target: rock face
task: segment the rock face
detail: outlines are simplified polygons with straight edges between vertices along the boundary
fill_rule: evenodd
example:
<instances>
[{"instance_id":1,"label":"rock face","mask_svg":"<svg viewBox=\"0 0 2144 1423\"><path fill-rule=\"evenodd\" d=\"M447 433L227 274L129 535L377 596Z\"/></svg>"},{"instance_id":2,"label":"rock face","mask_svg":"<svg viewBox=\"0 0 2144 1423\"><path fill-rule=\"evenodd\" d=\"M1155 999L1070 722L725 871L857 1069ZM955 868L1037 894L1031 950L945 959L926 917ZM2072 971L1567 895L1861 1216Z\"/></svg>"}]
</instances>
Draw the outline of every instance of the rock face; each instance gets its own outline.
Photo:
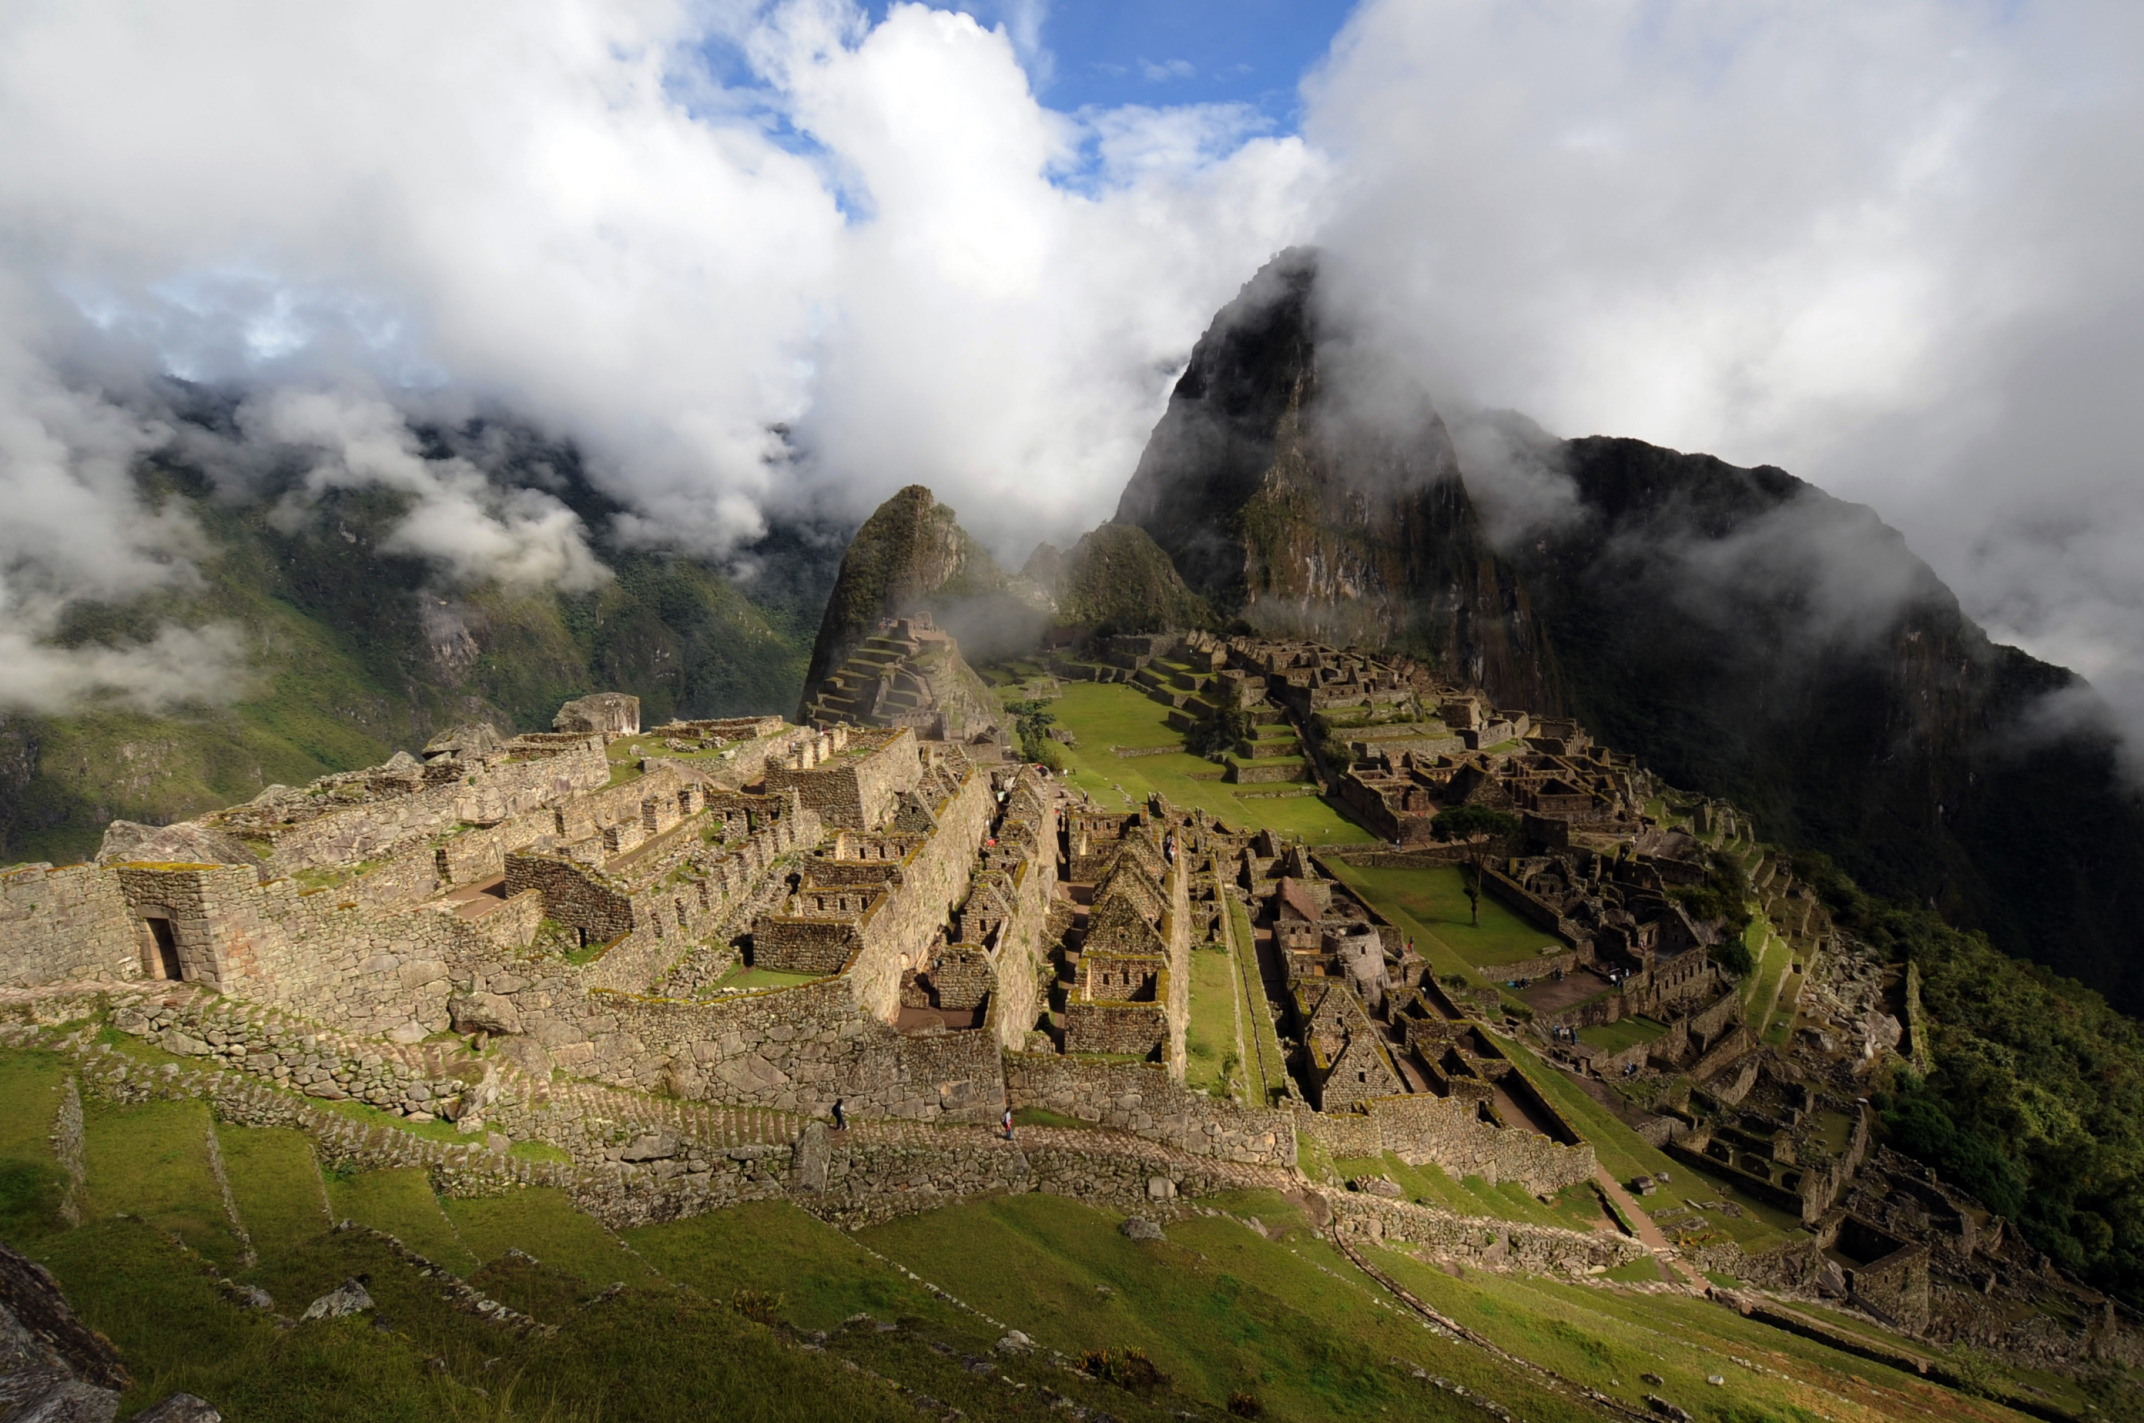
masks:
<instances>
[{"instance_id":1,"label":"rock face","mask_svg":"<svg viewBox=\"0 0 2144 1423\"><path fill-rule=\"evenodd\" d=\"M1926 565L1867 508L1842 502L1774 467L1746 469L1625 439L1555 440L1513 424L1509 434L1532 461L1567 478L1575 498L1569 516L1520 540L1512 555L1563 676L1571 711L1606 741L1633 751L1673 783L1727 798L1754 815L1765 838L1829 851L1869 889L1937 906L1952 923L1985 929L2001 948L2083 979L2133 1011L2144 1005L2144 969L2136 926L2144 912L2144 814L2119 780L2111 738L2089 729L2056 730L2041 718L2048 694L2087 695L2075 674L1991 641Z\"/></svg>"},{"instance_id":2,"label":"rock face","mask_svg":"<svg viewBox=\"0 0 2144 1423\"><path fill-rule=\"evenodd\" d=\"M1366 379L1346 350L1321 351L1317 332L1315 252L1294 248L1271 261L1217 317L1196 348L1117 508L1116 522L1141 528L1168 554L1189 587L1224 617L1239 617L1270 634L1411 651L1461 683L1481 685L1503 701L1552 713L1563 710L1559 682L1535 629L1523 586L1483 539L1446 427L1423 393Z\"/></svg>"},{"instance_id":3,"label":"rock face","mask_svg":"<svg viewBox=\"0 0 2144 1423\"><path fill-rule=\"evenodd\" d=\"M953 509L938 503L929 488L912 484L893 495L860 527L845 553L813 647L802 700L802 721L825 684L887 620L925 613L978 657L1033 644L1049 614L1047 597L1025 579L1012 579L959 524Z\"/></svg>"}]
</instances>

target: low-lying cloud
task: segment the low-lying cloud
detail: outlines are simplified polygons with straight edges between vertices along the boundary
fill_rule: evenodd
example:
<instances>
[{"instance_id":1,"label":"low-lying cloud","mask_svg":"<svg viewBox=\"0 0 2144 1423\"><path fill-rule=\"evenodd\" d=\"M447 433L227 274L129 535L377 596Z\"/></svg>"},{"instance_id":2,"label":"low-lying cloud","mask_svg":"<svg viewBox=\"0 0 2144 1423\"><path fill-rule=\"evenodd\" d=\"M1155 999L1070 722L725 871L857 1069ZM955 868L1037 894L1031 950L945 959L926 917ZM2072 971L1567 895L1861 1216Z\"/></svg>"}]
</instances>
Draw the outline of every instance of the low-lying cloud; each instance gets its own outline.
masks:
<instances>
[{"instance_id":1,"label":"low-lying cloud","mask_svg":"<svg viewBox=\"0 0 2144 1423\"><path fill-rule=\"evenodd\" d=\"M2092 676L2140 744L2144 737L2144 486L2127 410L2144 372L2144 11L2132 6L1896 0L1721 6L1686 0L1581 0L1516 7L1487 0L1367 0L1307 85L1307 133L1334 166L1336 198L1319 231L1341 316L1409 357L1447 407L1517 408L1560 435L1623 434L1748 465L1778 464L1896 525L1992 633ZM1493 422L1455 422L1469 475L1485 479L1493 524L1505 538L1570 515L1569 489ZM1831 560L1832 618L1901 589L1868 586L1852 556Z\"/></svg>"},{"instance_id":2,"label":"low-lying cloud","mask_svg":"<svg viewBox=\"0 0 2144 1423\"><path fill-rule=\"evenodd\" d=\"M0 338L0 488L26 516L0 546L0 588L95 596L185 575L187 539L156 534L130 492L128 465L164 441L153 378L165 373L245 392L238 447L182 436L231 489L275 450L312 461L297 499L334 485L383 484L412 498L396 545L434 561L443 577L586 585L604 576L577 519L544 494L502 492L478 461L425 459L411 428L443 407L496 409L577 447L596 486L625 507L612 536L722 556L790 508L858 516L904 482L925 480L1007 558L1090 524L1114 496L1204 319L1248 271L1307 226L1323 167L1307 146L1226 105L1055 114L1034 98L1040 6L1005 6L1010 28L906 4L872 25L852 0L698 4L629 0L311 8L233 0L175 10L87 0L0 13L0 276L35 316Z\"/></svg>"}]
</instances>

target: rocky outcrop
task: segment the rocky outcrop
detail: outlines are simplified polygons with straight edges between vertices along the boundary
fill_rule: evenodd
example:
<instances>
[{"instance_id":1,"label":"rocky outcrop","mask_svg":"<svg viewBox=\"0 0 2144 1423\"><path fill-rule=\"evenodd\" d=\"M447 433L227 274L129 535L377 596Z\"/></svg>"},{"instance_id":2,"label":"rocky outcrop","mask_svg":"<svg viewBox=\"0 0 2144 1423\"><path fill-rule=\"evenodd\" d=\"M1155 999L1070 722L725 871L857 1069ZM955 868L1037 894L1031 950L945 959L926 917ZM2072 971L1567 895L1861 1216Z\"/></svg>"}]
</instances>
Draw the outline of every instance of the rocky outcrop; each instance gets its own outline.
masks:
<instances>
[{"instance_id":1,"label":"rocky outcrop","mask_svg":"<svg viewBox=\"0 0 2144 1423\"><path fill-rule=\"evenodd\" d=\"M1560 713L1561 685L1535 628L1524 588L1482 535L1445 424L1422 391L1387 389L1389 372L1366 373L1350 350L1319 346L1315 252L1295 248L1271 261L1218 316L1198 344L1120 502L1115 521L1141 528L1167 553L1189 586L1225 617L1240 617L1266 634L1410 651L1461 684L1481 685L1504 703Z\"/></svg>"}]
</instances>

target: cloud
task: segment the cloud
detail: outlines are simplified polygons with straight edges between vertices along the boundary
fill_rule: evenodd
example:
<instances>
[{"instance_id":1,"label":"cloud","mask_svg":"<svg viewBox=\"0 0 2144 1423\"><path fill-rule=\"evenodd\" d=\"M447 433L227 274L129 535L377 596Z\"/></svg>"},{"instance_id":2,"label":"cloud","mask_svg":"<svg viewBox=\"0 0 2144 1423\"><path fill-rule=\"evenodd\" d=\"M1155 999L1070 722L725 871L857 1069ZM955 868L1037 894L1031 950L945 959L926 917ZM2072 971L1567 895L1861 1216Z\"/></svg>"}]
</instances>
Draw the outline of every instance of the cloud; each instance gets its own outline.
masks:
<instances>
[{"instance_id":1,"label":"cloud","mask_svg":"<svg viewBox=\"0 0 2144 1423\"><path fill-rule=\"evenodd\" d=\"M503 485L465 457L425 458L402 415L383 401L339 391L277 389L242 404L235 419L249 439L266 447L296 446L319 455L303 480L301 498L330 488L380 486L411 496L412 506L381 545L386 551L411 553L434 561L451 577L467 581L495 579L513 588L556 587L569 592L592 590L612 576L589 549L579 517L552 496L536 489Z\"/></svg>"},{"instance_id":2,"label":"cloud","mask_svg":"<svg viewBox=\"0 0 2144 1423\"><path fill-rule=\"evenodd\" d=\"M246 392L245 444L214 449L233 488L266 450L297 444L318 452L309 484L384 483L415 499L397 539L453 576L584 584L600 575L570 514L544 496L497 489L480 460L423 460L408 428L441 409L504 411L580 448L589 477L625 507L616 535L719 555L760 534L770 513L801 505L857 516L909 479L928 481L1008 557L1091 524L1111 503L1205 318L1250 268L1307 228L1324 169L1300 139L1267 137L1229 108L1056 114L1034 95L1048 62L1040 0L1006 0L992 29L964 15L896 4L876 26L850 0L592 0L295 8L268 0L207 0L185 12L85 0L0 10L0 291L23 320L0 355L0 487L27 516L0 538L1 577L19 607L32 583L57 600L186 576L189 542L133 497L127 466L173 434L153 392L164 373Z\"/></svg>"},{"instance_id":3,"label":"cloud","mask_svg":"<svg viewBox=\"0 0 2144 1423\"><path fill-rule=\"evenodd\" d=\"M2144 486L2125 408L2144 377L2144 119L2144 12L2132 7L1897 0L1734 6L1636 0L1513 7L1477 0L1424 5L1368 0L1306 86L1306 133L1331 159L1337 197L1320 233L1341 312L1412 361L1448 407L1518 408L1563 435L1618 434L1788 469L1839 496L1874 506L1994 630L2092 675L2134 733L2144 733ZM1512 511L1555 510L1556 488L1537 479Z\"/></svg>"}]
</instances>

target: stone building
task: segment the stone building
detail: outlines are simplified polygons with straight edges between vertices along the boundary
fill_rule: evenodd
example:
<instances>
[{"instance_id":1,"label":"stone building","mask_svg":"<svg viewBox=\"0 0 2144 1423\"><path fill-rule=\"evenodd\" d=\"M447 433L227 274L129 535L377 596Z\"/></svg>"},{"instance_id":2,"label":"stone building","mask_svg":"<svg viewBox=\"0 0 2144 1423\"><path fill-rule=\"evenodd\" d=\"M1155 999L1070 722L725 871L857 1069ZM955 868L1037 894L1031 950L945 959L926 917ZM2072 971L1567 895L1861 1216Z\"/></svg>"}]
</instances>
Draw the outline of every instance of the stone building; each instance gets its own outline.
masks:
<instances>
[{"instance_id":1,"label":"stone building","mask_svg":"<svg viewBox=\"0 0 2144 1423\"><path fill-rule=\"evenodd\" d=\"M167 978L198 981L236 999L302 1014L338 1032L410 1043L449 1029L480 1033L523 1069L727 1102L821 1112L838 1096L852 1112L983 1119L1003 1106L1001 1046L1021 1041L1037 1020L1042 937L1056 879L1055 800L1032 769L975 763L957 743L919 741L912 728L809 730L768 718L675 723L640 734L632 699L593 697L568 706L560 724L616 726L508 737L469 727L414 755L296 789L273 786L248 803L174 827L114 826L95 865L19 867L0 877L0 904L15 931L0 950L0 980L22 986ZM937 1018L925 1031L902 1031L904 988L921 980ZM781 987L732 988L724 981L749 968L793 976Z\"/></svg>"}]
</instances>

